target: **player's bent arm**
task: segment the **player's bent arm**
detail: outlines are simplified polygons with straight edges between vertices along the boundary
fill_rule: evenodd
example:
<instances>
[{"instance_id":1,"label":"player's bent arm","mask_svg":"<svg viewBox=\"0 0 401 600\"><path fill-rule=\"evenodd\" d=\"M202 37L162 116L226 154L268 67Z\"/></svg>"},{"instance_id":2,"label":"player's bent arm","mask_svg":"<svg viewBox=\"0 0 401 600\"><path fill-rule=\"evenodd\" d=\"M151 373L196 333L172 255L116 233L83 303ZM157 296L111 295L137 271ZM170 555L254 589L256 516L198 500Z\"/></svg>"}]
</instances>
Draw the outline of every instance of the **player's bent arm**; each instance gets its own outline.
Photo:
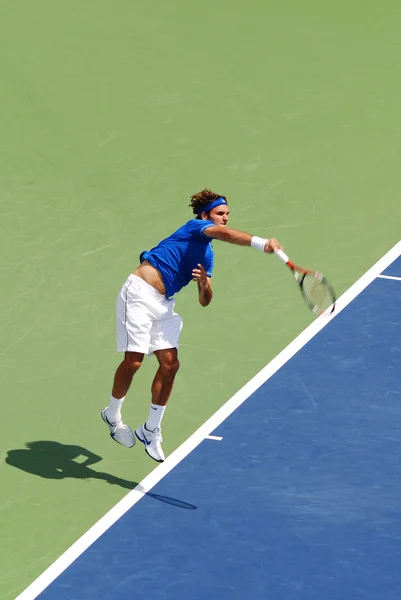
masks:
<instances>
[{"instance_id":1,"label":"player's bent arm","mask_svg":"<svg viewBox=\"0 0 401 600\"><path fill-rule=\"evenodd\" d=\"M204 307L208 306L212 300L213 294L210 283L210 279L208 276L206 284L202 285L198 280L198 285L199 303Z\"/></svg>"},{"instance_id":2,"label":"player's bent arm","mask_svg":"<svg viewBox=\"0 0 401 600\"><path fill-rule=\"evenodd\" d=\"M81 466L87 466L95 464L103 459L101 457L90 451L86 449L82 448L82 452L79 454L86 457L86 460L80 463Z\"/></svg>"},{"instance_id":3,"label":"player's bent arm","mask_svg":"<svg viewBox=\"0 0 401 600\"><path fill-rule=\"evenodd\" d=\"M245 232L223 226L210 226L203 231L205 235L212 238L242 246L253 246L265 252L269 253L274 252L275 249L280 249L281 247L280 243L274 238L269 239L269 240L257 237Z\"/></svg>"}]
</instances>

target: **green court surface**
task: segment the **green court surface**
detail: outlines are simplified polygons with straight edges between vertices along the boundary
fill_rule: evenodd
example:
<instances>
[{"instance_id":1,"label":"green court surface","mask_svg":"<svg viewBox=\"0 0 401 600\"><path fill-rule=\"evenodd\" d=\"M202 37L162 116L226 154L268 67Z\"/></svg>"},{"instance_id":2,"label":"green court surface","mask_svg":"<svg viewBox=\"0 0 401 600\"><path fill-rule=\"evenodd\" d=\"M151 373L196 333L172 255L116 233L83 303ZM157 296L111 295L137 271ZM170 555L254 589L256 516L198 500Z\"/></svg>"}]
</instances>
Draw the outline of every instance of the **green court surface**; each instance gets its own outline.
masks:
<instances>
[{"instance_id":1,"label":"green court surface","mask_svg":"<svg viewBox=\"0 0 401 600\"><path fill-rule=\"evenodd\" d=\"M109 396L113 374L119 358L115 351L115 298L142 249L150 248L192 216L187 206L190 195L206 185L229 198L232 226L264 237L277 236L295 262L323 270L340 294L400 239L401 205L400 27L401 12L395 0L382 3L249 0L191 2L76 0L65 2L47 0L0 2L0 56L1 88L0 139L1 294L0 329L1 382L0 598L12 600L155 466L139 446L129 451L111 442L99 413ZM180 349L181 369L162 425L167 455L308 325L311 319L288 272L279 261L247 249L215 243L214 301L206 310L199 306L194 283L177 296L177 309L185 321ZM154 361L148 358L138 376L124 406L124 419L134 427L146 419ZM96 464L85 466L85 457L95 457Z\"/></svg>"}]
</instances>

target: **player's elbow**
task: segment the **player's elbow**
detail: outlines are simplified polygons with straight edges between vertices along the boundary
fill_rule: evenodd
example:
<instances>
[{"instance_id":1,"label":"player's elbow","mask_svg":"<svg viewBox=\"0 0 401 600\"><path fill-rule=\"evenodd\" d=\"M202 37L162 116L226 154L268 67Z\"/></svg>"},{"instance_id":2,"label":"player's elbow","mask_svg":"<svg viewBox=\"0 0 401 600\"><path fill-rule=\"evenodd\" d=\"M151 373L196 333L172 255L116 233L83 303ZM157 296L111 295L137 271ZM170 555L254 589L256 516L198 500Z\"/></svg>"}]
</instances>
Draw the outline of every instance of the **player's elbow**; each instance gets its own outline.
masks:
<instances>
[{"instance_id":1,"label":"player's elbow","mask_svg":"<svg viewBox=\"0 0 401 600\"><path fill-rule=\"evenodd\" d=\"M199 298L199 302L203 308L209 305L211 301L212 298L210 297L206 297L208 298Z\"/></svg>"}]
</instances>

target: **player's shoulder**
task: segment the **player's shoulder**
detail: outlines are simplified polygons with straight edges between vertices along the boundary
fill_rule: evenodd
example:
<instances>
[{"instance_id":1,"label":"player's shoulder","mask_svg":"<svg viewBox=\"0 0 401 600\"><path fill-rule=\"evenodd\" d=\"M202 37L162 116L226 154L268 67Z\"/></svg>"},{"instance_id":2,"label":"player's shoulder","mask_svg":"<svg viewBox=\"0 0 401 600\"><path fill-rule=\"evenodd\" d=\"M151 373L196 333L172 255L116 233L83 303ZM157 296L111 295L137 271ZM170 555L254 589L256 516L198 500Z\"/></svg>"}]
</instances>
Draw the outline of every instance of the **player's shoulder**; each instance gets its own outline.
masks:
<instances>
[{"instance_id":1,"label":"player's shoulder","mask_svg":"<svg viewBox=\"0 0 401 600\"><path fill-rule=\"evenodd\" d=\"M205 229L214 225L214 223L210 221L197 219L191 219L180 227L172 234L166 239L170 240L179 241L195 239L197 240L201 239L206 241L209 237L204 234Z\"/></svg>"},{"instance_id":2,"label":"player's shoulder","mask_svg":"<svg viewBox=\"0 0 401 600\"><path fill-rule=\"evenodd\" d=\"M186 223L186 226L190 232L200 232L200 233L206 229L207 228L214 225L214 223L210 221L206 220L198 219L195 218L190 220Z\"/></svg>"}]
</instances>

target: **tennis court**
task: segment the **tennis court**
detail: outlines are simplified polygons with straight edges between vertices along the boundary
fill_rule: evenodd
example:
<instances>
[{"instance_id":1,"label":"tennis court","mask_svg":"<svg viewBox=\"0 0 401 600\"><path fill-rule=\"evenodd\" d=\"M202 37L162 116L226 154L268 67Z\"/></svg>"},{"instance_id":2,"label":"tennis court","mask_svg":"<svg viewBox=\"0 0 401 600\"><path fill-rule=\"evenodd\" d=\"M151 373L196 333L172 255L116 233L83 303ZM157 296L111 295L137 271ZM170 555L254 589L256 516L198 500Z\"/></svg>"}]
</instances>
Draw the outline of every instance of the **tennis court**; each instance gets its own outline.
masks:
<instances>
[{"instance_id":1,"label":"tennis court","mask_svg":"<svg viewBox=\"0 0 401 600\"><path fill-rule=\"evenodd\" d=\"M257 599L324 598L397 599L401 585L401 575L398 568L400 552L401 439L399 374L401 365L399 308L401 301L401 242L339 300L340 313L332 320L321 318L290 345L161 466L84 537L19 598L29 600L37 597L49 600L120 597L126 599L151 593L158 599L191 598L203 600L213 597L241 599L246 593Z\"/></svg>"},{"instance_id":2,"label":"tennis court","mask_svg":"<svg viewBox=\"0 0 401 600\"><path fill-rule=\"evenodd\" d=\"M351 597L399 598L398 436L400 281L399 251L401 212L400 148L399 7L395 0L382 6L342 0L334 6L311 0L193 3L77 1L19 0L0 5L0 55L2 110L0 116L0 246L1 250L0 343L2 394L0 454L0 598L104 598L150 592L157 597L235 597L251 590L256 597ZM214 298L209 308L202 309L191 286L179 293L177 309L185 321L180 347L181 367L163 424L164 449L169 460L158 468L137 445L131 452L111 442L98 413L108 400L115 366L115 297L127 275L137 264L138 256L189 219L189 196L207 185L229 199L231 226L264 237L277 236L294 262L323 271L341 297L362 277L376 276L324 327L312 320L287 269L277 259L226 244L215 244ZM155 363L147 359L126 402L124 418L133 428L145 420ZM371 270L394 247L386 268Z\"/></svg>"}]
</instances>

